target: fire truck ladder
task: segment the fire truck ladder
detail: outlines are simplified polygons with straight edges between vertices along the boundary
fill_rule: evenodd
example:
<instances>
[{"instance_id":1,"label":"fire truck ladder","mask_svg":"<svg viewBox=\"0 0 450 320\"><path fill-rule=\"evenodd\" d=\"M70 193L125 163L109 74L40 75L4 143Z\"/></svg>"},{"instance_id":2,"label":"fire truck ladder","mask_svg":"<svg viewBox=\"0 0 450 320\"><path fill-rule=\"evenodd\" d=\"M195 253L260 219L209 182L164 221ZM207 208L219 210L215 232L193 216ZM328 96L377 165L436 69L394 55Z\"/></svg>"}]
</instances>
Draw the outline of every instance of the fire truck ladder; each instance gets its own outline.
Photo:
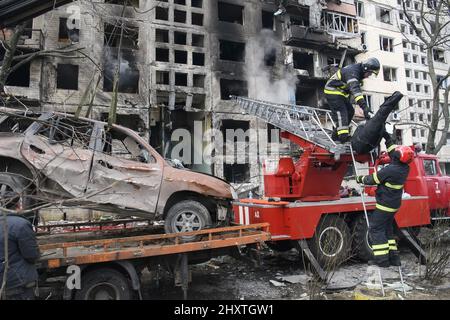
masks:
<instances>
[{"instance_id":1,"label":"fire truck ladder","mask_svg":"<svg viewBox=\"0 0 450 320\"><path fill-rule=\"evenodd\" d=\"M254 116L283 130L291 133L315 145L317 145L327 150L331 153L336 154L350 153L350 144L336 144L331 137L332 131L330 127L335 126L331 116L331 111L307 106L302 106L291 104L278 104L244 97L230 96L243 110L244 113Z\"/></svg>"}]
</instances>

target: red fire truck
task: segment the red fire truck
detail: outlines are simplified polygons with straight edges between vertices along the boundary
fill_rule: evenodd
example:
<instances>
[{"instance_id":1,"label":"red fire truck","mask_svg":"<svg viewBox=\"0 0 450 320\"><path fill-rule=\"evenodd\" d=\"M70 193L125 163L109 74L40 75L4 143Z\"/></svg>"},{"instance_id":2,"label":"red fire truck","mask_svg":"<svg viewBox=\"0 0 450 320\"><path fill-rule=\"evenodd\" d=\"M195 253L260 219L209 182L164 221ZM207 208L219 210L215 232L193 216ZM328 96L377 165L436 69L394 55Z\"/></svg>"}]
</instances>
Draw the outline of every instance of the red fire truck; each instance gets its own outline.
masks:
<instances>
[{"instance_id":1,"label":"red fire truck","mask_svg":"<svg viewBox=\"0 0 450 320\"><path fill-rule=\"evenodd\" d=\"M279 105L246 98L233 97L246 112L275 125L282 129L281 136L299 146L303 150L299 158L283 157L274 163L267 160L263 167L265 195L263 199L241 199L234 203L235 222L244 225L256 223L268 222L270 226L271 240L268 244L274 249L282 251L297 246L303 251L322 277L323 273L321 266L336 265L354 255L366 262L372 255L367 236L368 230L364 213L375 209L374 188L365 188L366 195L340 197L340 190L342 182L350 166L354 166L355 161L362 163L370 162L370 155L352 156L350 146L335 145L324 125L323 121L332 121L328 111L314 108ZM399 233L407 242L415 254L425 261L425 253L410 228L430 225L433 219L449 219L450 193L450 177L443 177L440 171L438 160L436 156L418 153L411 167L401 208L396 214L395 219ZM390 161L387 154L382 154L375 162L371 172Z\"/></svg>"}]
</instances>

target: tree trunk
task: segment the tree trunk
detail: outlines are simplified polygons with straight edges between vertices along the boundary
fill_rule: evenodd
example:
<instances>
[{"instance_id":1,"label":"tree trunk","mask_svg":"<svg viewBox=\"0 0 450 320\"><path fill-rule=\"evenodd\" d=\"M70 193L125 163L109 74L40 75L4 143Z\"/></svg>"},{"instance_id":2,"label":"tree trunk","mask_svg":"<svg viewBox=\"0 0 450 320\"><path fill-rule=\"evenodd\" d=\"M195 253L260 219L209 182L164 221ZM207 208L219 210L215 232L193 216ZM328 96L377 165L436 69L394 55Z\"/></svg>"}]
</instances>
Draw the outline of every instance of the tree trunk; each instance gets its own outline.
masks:
<instances>
[{"instance_id":1,"label":"tree trunk","mask_svg":"<svg viewBox=\"0 0 450 320\"><path fill-rule=\"evenodd\" d=\"M10 40L6 41L7 47L6 45L6 50L2 65L0 72L0 93L4 91L4 87L7 79L9 75L16 49L20 38L25 28L25 24L21 24L16 26L13 34Z\"/></svg>"},{"instance_id":2,"label":"tree trunk","mask_svg":"<svg viewBox=\"0 0 450 320\"><path fill-rule=\"evenodd\" d=\"M450 87L445 88L444 97L444 102L442 111L443 113L444 122L444 126L441 137L440 138L436 146L436 153L438 153L443 146L447 144L447 134L449 131L450 126L449 107L448 101L449 95Z\"/></svg>"}]
</instances>

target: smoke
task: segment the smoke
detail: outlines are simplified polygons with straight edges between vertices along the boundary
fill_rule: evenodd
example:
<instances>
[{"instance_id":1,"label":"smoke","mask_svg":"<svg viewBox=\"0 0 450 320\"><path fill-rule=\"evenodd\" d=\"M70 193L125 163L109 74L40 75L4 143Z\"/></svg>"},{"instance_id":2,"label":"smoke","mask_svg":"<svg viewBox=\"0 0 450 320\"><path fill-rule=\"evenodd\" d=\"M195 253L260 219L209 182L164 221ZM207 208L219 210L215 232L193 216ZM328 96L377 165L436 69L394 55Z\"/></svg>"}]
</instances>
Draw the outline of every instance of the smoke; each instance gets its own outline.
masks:
<instances>
[{"instance_id":1,"label":"smoke","mask_svg":"<svg viewBox=\"0 0 450 320\"><path fill-rule=\"evenodd\" d=\"M104 50L104 66L105 82L104 86L107 91L112 91L114 74L120 60L120 65L119 92L126 93L137 93L139 78L139 72L135 64L136 63L136 59L132 50L122 50L119 52L118 48L111 48L105 45Z\"/></svg>"},{"instance_id":2,"label":"smoke","mask_svg":"<svg viewBox=\"0 0 450 320\"><path fill-rule=\"evenodd\" d=\"M294 72L286 67L282 58L282 43L276 39L272 30L262 30L258 36L254 37L247 43L245 72L249 91L249 97L256 99L268 101L276 103L295 103L295 91L298 80ZM267 66L268 65L273 65L273 67Z\"/></svg>"}]
</instances>

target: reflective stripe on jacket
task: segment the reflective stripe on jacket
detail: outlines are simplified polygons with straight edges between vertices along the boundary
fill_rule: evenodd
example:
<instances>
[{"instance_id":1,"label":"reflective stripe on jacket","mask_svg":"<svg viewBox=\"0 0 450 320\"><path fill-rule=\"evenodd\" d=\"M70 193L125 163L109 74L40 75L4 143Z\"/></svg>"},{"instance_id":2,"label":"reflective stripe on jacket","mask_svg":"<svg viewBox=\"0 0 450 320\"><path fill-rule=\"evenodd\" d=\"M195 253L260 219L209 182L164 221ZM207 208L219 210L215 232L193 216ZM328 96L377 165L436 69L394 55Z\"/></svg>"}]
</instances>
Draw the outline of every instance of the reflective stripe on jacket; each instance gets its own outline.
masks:
<instances>
[{"instance_id":1,"label":"reflective stripe on jacket","mask_svg":"<svg viewBox=\"0 0 450 320\"><path fill-rule=\"evenodd\" d=\"M338 70L327 82L324 89L324 93L334 95L340 95L348 98L351 93L357 103L360 99L364 99L361 88L364 73L363 68L361 63L350 65Z\"/></svg>"},{"instance_id":2,"label":"reflective stripe on jacket","mask_svg":"<svg viewBox=\"0 0 450 320\"><path fill-rule=\"evenodd\" d=\"M394 160L389 165L374 173L363 177L362 182L367 185L377 185L376 196L376 208L382 211L394 213L400 208L402 198L404 183L405 183L409 173L409 165Z\"/></svg>"}]
</instances>

